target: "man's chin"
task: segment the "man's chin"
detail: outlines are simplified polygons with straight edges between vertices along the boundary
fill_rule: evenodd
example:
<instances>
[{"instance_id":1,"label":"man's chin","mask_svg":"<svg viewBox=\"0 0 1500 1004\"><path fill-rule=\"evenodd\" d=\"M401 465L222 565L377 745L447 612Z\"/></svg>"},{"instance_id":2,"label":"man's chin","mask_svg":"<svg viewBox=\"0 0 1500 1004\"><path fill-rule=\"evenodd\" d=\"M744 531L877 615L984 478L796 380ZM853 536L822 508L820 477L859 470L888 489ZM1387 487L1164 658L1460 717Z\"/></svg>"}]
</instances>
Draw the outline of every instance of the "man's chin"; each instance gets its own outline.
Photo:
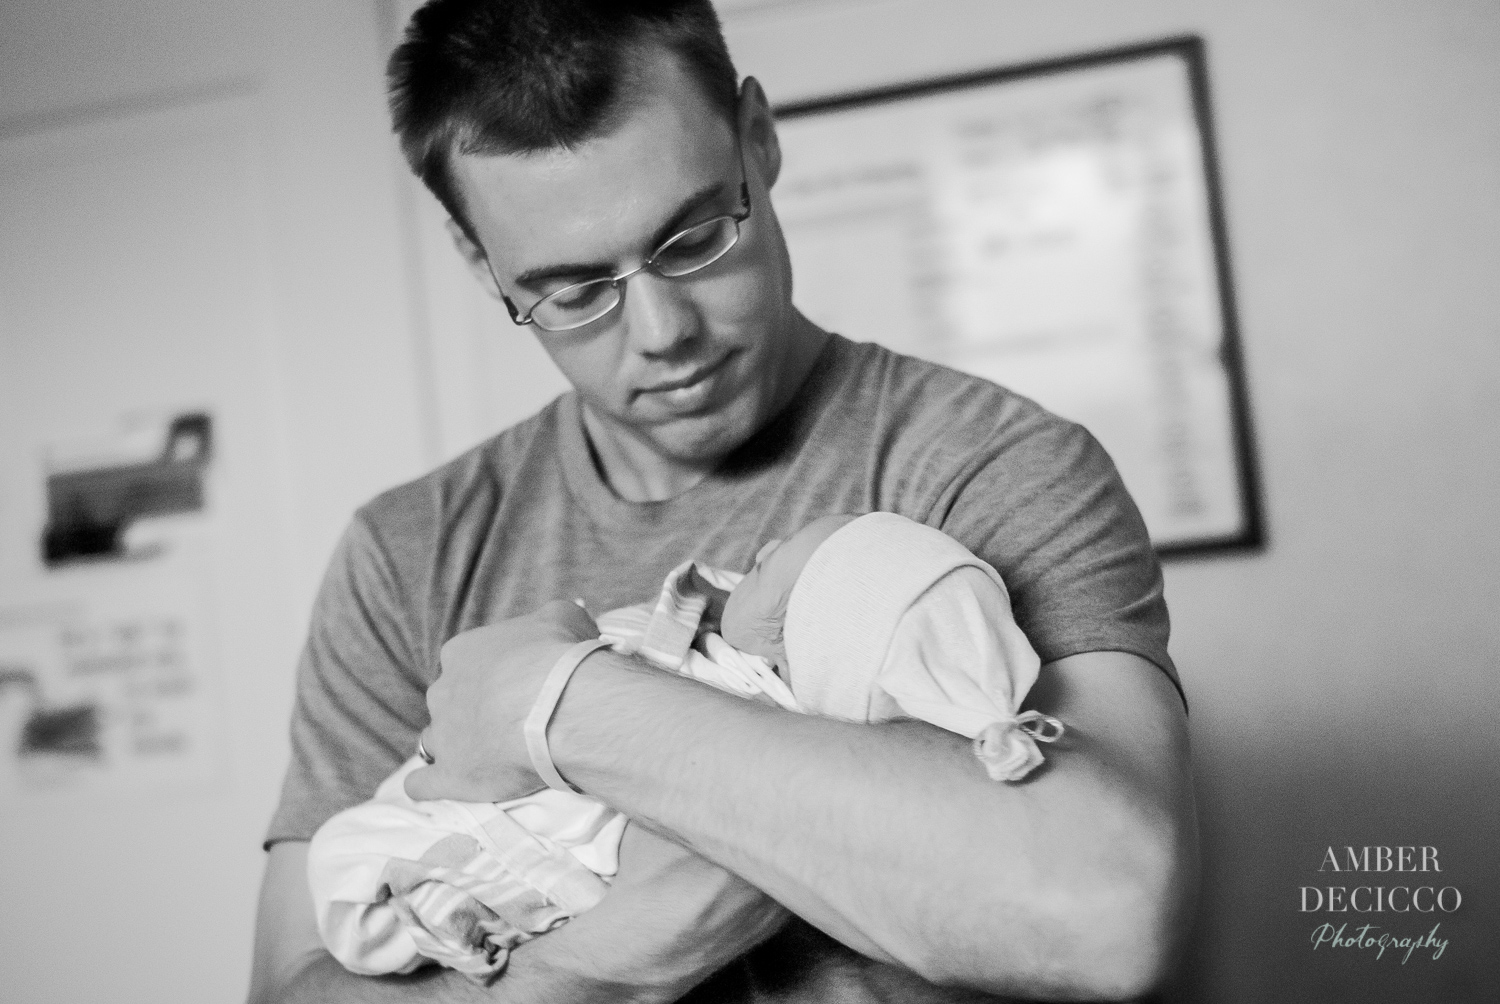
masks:
<instances>
[{"instance_id":1,"label":"man's chin","mask_svg":"<svg viewBox=\"0 0 1500 1004\"><path fill-rule=\"evenodd\" d=\"M752 437L763 422L758 400L750 396L744 396L723 406L693 414L655 417L635 416L633 421L612 417L600 423L620 446L631 443L630 452L645 450L671 467L706 473L713 469ZM595 411L595 420L603 418Z\"/></svg>"},{"instance_id":2,"label":"man's chin","mask_svg":"<svg viewBox=\"0 0 1500 1004\"><path fill-rule=\"evenodd\" d=\"M680 417L653 426L648 435L653 448L663 458L681 465L704 469L714 467L753 435L757 428L752 416L744 416L729 412Z\"/></svg>"}]
</instances>

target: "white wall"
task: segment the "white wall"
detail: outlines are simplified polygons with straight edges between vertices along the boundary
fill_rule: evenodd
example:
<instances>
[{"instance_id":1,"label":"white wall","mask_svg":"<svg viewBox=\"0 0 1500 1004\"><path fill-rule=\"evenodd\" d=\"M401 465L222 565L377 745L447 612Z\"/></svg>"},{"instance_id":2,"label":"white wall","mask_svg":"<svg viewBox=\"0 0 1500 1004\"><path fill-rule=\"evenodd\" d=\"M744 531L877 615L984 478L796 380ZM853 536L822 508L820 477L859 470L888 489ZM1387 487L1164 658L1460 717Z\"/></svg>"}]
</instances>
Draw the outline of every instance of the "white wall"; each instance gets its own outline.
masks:
<instances>
[{"instance_id":1,"label":"white wall","mask_svg":"<svg viewBox=\"0 0 1500 1004\"><path fill-rule=\"evenodd\" d=\"M298 2L9 0L0 9L0 467L0 608L45 599L162 603L151 578L177 569L187 552L132 567L43 572L36 558L43 508L41 450L54 436L107 429L126 409L208 405L218 423L212 518L200 531L207 567L184 572L203 611L198 625L209 646L197 661L211 727L193 783L88 783L87 789L0 792L0 995L6 1001L234 1002L245 996L264 833L285 766L294 665L313 589L336 537L356 504L433 463L436 443L411 324L394 163L382 101L380 20L365 0Z\"/></svg>"},{"instance_id":2,"label":"white wall","mask_svg":"<svg viewBox=\"0 0 1500 1004\"><path fill-rule=\"evenodd\" d=\"M1500 536L1491 525L1500 503L1500 6L1486 0L1438 3L1271 0L1255 3L968 0L805 1L731 13L728 33L736 63L782 101L1193 32L1206 37L1242 335L1266 494L1270 546L1264 554L1171 564L1167 574L1176 657L1190 697L1207 865L1202 917L1180 998L1205 1001L1490 1000L1500 978L1492 948L1500 931L1500 873L1491 849L1500 765L1494 718L1500 703ZM1313 952L1309 932L1328 917L1298 913L1298 887L1315 884L1325 845L1437 845L1446 882L1463 890L1464 906L1451 917L1364 917L1397 933L1424 934L1438 919L1451 944L1438 962L1414 957L1405 967L1367 952Z\"/></svg>"}]
</instances>

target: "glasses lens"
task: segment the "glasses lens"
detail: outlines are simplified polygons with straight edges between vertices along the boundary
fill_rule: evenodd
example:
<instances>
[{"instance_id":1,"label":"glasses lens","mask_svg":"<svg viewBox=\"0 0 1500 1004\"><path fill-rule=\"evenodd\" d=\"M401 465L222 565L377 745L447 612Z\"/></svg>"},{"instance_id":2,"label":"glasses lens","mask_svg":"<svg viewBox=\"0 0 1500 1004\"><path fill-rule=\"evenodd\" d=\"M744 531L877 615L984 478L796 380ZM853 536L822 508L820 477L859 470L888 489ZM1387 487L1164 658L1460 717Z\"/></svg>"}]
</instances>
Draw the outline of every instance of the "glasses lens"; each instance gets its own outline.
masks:
<instances>
[{"instance_id":1,"label":"glasses lens","mask_svg":"<svg viewBox=\"0 0 1500 1004\"><path fill-rule=\"evenodd\" d=\"M618 284L610 279L599 279L566 287L547 296L538 302L532 312L532 322L546 330L559 331L579 327L607 314L619 303L621 295Z\"/></svg>"},{"instance_id":2,"label":"glasses lens","mask_svg":"<svg viewBox=\"0 0 1500 1004\"><path fill-rule=\"evenodd\" d=\"M653 259L655 273L665 277L680 276L703 268L722 257L739 239L738 223L731 217L726 216L707 221L679 234L659 249Z\"/></svg>"},{"instance_id":3,"label":"glasses lens","mask_svg":"<svg viewBox=\"0 0 1500 1004\"><path fill-rule=\"evenodd\" d=\"M623 293L621 280L602 278L562 288L541 299L531 310L531 323L544 330L562 331L583 326L609 313L620 303ZM701 269L719 259L737 243L739 236L738 221L732 216L725 216L712 219L682 232L663 245L651 259L650 270L663 277L678 277Z\"/></svg>"}]
</instances>

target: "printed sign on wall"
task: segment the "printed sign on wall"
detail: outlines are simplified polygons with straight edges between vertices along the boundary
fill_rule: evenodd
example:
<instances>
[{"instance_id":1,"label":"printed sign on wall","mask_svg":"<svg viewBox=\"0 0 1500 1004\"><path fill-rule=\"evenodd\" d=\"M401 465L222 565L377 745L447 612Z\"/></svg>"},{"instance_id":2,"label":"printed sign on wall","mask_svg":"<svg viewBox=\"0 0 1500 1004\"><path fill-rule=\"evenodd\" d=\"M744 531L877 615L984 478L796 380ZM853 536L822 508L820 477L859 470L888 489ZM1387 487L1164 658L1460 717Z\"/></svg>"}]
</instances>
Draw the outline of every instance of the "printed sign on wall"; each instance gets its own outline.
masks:
<instances>
[{"instance_id":1,"label":"printed sign on wall","mask_svg":"<svg viewBox=\"0 0 1500 1004\"><path fill-rule=\"evenodd\" d=\"M204 575L187 560L97 568L71 573L56 583L54 600L0 606L0 796L59 790L129 790L206 782L215 775L219 758L216 739L223 725L211 678L206 632Z\"/></svg>"}]
</instances>

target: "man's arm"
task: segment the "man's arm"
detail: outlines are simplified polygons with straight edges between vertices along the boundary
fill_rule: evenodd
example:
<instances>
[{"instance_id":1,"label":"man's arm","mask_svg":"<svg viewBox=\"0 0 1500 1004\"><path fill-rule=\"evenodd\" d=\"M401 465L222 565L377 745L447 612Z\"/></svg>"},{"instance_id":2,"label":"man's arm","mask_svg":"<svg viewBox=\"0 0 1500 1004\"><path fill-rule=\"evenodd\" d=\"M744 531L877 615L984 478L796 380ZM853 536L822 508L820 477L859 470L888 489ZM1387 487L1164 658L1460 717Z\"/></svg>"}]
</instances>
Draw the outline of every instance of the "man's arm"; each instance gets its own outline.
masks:
<instances>
[{"instance_id":1,"label":"man's arm","mask_svg":"<svg viewBox=\"0 0 1500 1004\"><path fill-rule=\"evenodd\" d=\"M305 1002L506 1002L510 1004L547 1004L674 1001L698 983L775 932L789 914L743 880L637 825L630 825L620 848L620 876L598 906L556 930L515 948L502 975L487 989L450 970L428 968L407 976L364 977L348 972L325 950L319 938L306 877L307 843L285 840L271 847L262 887L249 1004Z\"/></svg>"},{"instance_id":2,"label":"man's arm","mask_svg":"<svg viewBox=\"0 0 1500 1004\"><path fill-rule=\"evenodd\" d=\"M1190 919L1197 869L1196 829L1183 709L1175 689L1160 670L1135 655L1102 651L1065 658L1045 668L1029 704L1068 723L1066 740L1049 748L1047 766L1028 784L990 782L965 739L916 721L865 725L801 716L736 698L605 654L587 660L565 695L550 733L553 756L566 778L633 817L672 834L855 949L913 970L931 981L1023 996L1133 996L1149 990L1163 975Z\"/></svg>"}]
</instances>

